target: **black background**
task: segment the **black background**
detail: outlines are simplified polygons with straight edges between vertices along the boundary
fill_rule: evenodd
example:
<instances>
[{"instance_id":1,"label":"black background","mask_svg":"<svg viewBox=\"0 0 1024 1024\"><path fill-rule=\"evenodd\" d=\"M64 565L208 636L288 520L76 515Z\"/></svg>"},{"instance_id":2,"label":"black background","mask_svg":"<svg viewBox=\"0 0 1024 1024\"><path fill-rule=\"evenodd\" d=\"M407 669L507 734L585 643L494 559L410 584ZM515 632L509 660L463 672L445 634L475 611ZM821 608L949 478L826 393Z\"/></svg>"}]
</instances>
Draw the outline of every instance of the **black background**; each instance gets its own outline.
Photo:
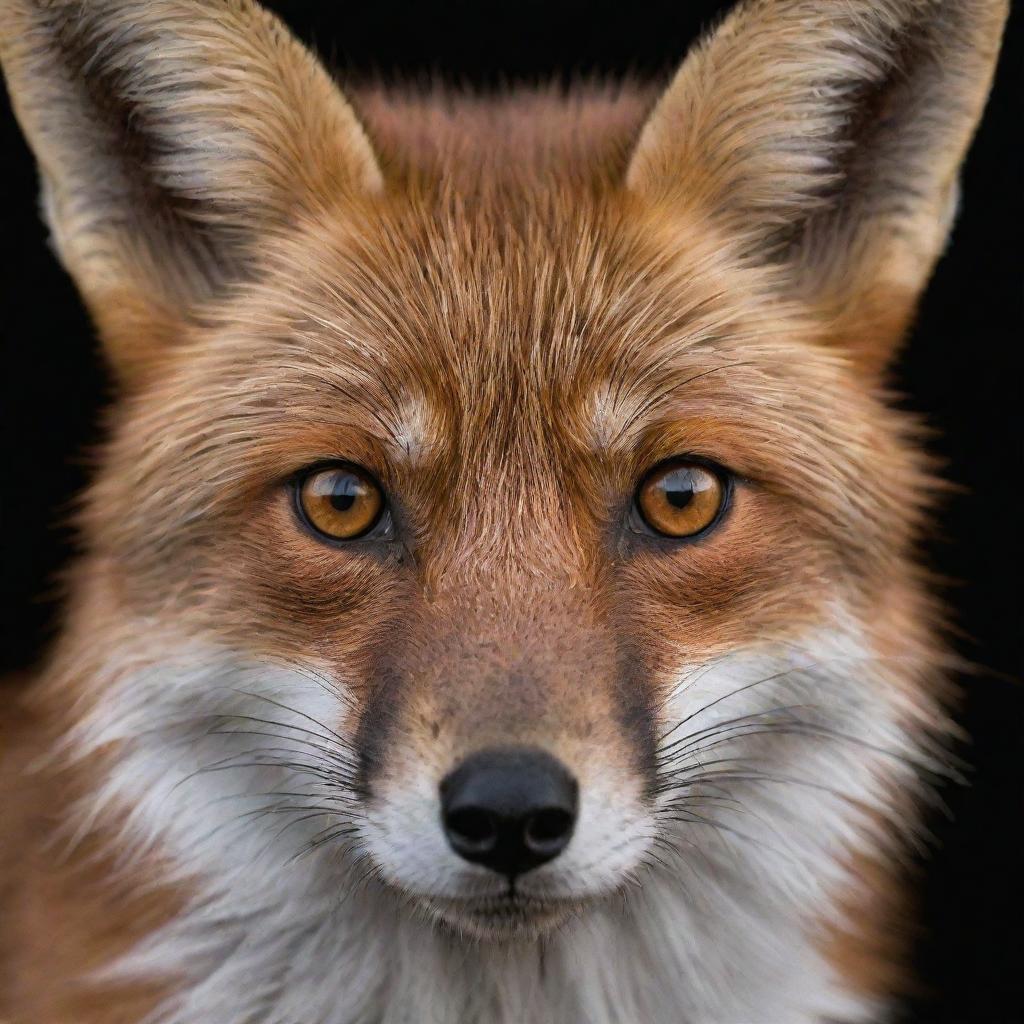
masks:
<instances>
[{"instance_id":1,"label":"black background","mask_svg":"<svg viewBox=\"0 0 1024 1024\"><path fill-rule=\"evenodd\" d=\"M962 207L950 248L935 273L896 377L909 407L922 411L937 430L932 447L948 461L947 476L963 488L949 500L928 553L932 566L951 582L947 593L961 631L957 647L980 667L964 679L967 695L960 719L973 740L963 750L973 766L970 785L945 792L952 817L934 816L935 850L920 870L921 932L914 951L923 994L908 1005L906 1020L921 1024L1000 1024L1024 1019L1024 938L1019 932L1024 845L1020 837L1024 795L1017 755L1024 751L1024 693L1015 681L1020 675L1021 384L1018 353L1024 336L1020 302L1021 169L1019 68L1023 35L1019 18L1012 22L992 99L964 172ZM55 627L55 577L72 549L72 538L61 522L88 473L87 447L100 435L98 411L109 389L87 320L68 279L50 255L36 210L35 168L5 100L0 112L3 273L0 277L6 470L3 474L4 669L31 665ZM271 5L343 75L368 73L441 76L481 87L580 73L666 75L692 40L727 5L710 2L603 4L576 2L361 4L313 0L281 0Z\"/></svg>"}]
</instances>

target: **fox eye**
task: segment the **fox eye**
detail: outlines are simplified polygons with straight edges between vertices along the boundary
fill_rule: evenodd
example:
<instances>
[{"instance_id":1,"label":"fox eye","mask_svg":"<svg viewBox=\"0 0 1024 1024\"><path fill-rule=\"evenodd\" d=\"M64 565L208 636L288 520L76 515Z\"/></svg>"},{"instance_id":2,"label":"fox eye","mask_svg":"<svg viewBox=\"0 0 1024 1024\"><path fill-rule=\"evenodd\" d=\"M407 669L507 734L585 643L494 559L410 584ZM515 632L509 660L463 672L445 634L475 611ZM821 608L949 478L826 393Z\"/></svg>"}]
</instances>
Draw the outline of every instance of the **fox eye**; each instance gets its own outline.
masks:
<instances>
[{"instance_id":1,"label":"fox eye","mask_svg":"<svg viewBox=\"0 0 1024 1024\"><path fill-rule=\"evenodd\" d=\"M674 538L692 538L710 529L719 519L727 504L729 493L728 478L714 468L702 463L680 459L676 459L659 465L649 472L638 488L635 503L640 516L648 528L661 535Z\"/></svg>"},{"instance_id":2,"label":"fox eye","mask_svg":"<svg viewBox=\"0 0 1024 1024\"><path fill-rule=\"evenodd\" d=\"M310 470L296 482L296 506L301 519L313 532L334 540L351 540L365 535L378 523L385 508L384 496L378 484L363 470L353 465L339 464Z\"/></svg>"}]
</instances>

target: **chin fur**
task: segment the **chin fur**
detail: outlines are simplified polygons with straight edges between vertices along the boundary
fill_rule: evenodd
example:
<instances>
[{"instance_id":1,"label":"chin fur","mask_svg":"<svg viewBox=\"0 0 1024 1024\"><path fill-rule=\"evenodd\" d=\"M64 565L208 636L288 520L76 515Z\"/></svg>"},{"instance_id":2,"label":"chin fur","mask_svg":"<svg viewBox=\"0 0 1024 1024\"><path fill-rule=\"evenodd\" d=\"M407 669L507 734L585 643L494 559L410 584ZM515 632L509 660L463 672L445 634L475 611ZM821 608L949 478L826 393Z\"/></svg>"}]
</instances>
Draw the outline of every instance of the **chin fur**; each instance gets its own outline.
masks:
<instances>
[{"instance_id":1,"label":"chin fur","mask_svg":"<svg viewBox=\"0 0 1024 1024\"><path fill-rule=\"evenodd\" d=\"M546 937L572 919L586 912L587 904L582 901L556 900L541 900L518 896L501 896L488 900L474 900L470 901L423 899L417 901L438 927L458 938L486 942L516 944L536 942Z\"/></svg>"}]
</instances>

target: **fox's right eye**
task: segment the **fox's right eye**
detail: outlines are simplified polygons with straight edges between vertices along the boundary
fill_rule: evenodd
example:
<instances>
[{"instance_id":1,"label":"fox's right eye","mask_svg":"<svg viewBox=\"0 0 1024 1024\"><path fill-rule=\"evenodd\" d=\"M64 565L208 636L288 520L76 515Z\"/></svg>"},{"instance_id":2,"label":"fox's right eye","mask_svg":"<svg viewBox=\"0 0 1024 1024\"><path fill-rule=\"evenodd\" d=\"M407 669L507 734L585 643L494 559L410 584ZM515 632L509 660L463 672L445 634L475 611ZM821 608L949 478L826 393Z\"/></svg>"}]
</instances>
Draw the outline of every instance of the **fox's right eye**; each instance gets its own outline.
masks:
<instances>
[{"instance_id":1,"label":"fox's right eye","mask_svg":"<svg viewBox=\"0 0 1024 1024\"><path fill-rule=\"evenodd\" d=\"M352 540L368 534L380 520L385 508L384 496L380 487L365 470L350 464L335 464L313 468L300 477L295 485L296 509L302 522L313 532L331 540Z\"/></svg>"}]
</instances>

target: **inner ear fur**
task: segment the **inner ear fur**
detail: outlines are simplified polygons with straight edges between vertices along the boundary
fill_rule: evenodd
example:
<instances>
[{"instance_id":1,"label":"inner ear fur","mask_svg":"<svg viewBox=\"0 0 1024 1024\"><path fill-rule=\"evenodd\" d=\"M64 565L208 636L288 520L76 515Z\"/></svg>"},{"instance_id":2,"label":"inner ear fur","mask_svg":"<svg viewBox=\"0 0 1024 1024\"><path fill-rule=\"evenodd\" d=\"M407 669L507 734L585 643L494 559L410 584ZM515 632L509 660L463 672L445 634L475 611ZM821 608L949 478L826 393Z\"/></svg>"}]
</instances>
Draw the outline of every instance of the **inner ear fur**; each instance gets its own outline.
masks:
<instances>
[{"instance_id":1,"label":"inner ear fur","mask_svg":"<svg viewBox=\"0 0 1024 1024\"><path fill-rule=\"evenodd\" d=\"M989 90L1008 4L1005 0L751 0L740 5L687 57L643 129L627 173L626 186L653 202L687 206L718 225L744 260L776 270L779 289L821 305L854 357L872 370L884 367L904 333L918 298L945 243L957 205L957 175Z\"/></svg>"},{"instance_id":2,"label":"inner ear fur","mask_svg":"<svg viewBox=\"0 0 1024 1024\"><path fill-rule=\"evenodd\" d=\"M116 370L129 378L151 359L183 316L252 272L259 243L333 196L378 190L382 178L366 137L351 108L320 65L271 14L249 0L0 0L0 55L16 114L39 161L44 211L57 250L91 310Z\"/></svg>"}]
</instances>

